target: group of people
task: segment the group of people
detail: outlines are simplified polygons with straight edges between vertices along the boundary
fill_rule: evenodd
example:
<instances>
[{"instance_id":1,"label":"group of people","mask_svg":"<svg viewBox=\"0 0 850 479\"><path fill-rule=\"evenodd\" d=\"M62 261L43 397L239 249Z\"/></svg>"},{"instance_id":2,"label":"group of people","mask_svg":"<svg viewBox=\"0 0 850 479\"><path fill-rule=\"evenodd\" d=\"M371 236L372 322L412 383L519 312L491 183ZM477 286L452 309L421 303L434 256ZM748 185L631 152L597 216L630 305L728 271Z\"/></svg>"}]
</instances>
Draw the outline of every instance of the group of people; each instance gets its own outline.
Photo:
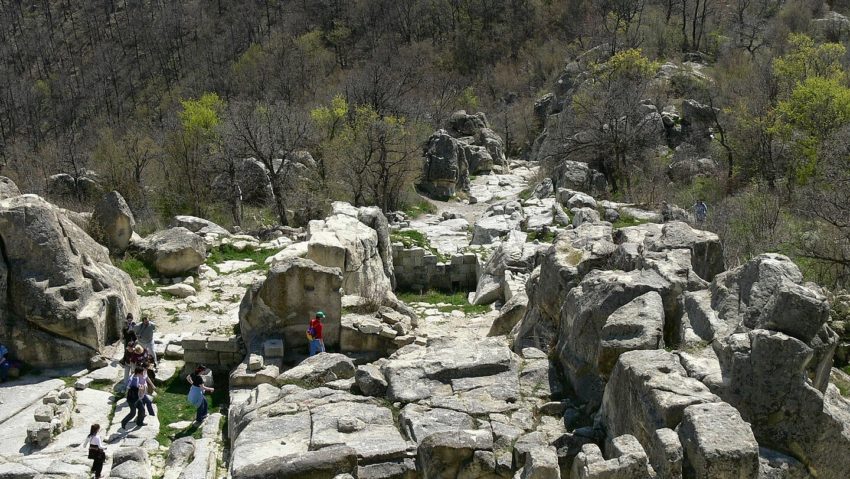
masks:
<instances>
[{"instance_id":1,"label":"group of people","mask_svg":"<svg viewBox=\"0 0 850 479\"><path fill-rule=\"evenodd\" d=\"M156 388L152 380L155 373L157 359L153 344L153 337L156 327L147 317L143 317L141 323L136 323L132 314L128 314L123 332L125 352L124 356L126 396L129 412L121 421L121 428L125 430L132 420L138 428L145 425L144 420L146 415L155 416L152 397ZM214 392L214 388L205 385L204 376L209 370L205 365L199 365L185 378L190 386L187 401L196 408L196 423L200 424L207 418L209 406L205 395ZM96 479L100 478L106 457L106 448L99 434L101 425L93 424L83 445L88 447L88 458L93 460L91 471ZM310 321L307 331L308 347L310 356L325 352L322 321L325 317L324 312L318 311Z\"/></svg>"}]
</instances>

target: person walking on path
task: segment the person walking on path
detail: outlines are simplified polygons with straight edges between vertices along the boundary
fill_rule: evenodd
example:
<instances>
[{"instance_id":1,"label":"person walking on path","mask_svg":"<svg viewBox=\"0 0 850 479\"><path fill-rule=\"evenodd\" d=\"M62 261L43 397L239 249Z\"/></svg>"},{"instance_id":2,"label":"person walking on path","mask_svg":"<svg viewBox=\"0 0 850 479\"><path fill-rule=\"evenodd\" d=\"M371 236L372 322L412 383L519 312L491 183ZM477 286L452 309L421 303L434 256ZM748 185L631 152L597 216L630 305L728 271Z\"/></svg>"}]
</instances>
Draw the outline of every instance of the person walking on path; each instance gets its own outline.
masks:
<instances>
[{"instance_id":1,"label":"person walking on path","mask_svg":"<svg viewBox=\"0 0 850 479\"><path fill-rule=\"evenodd\" d=\"M126 430L128 422L135 416L136 418L135 422L138 427L144 426L145 408L142 399L142 395L145 389L146 379L143 375L144 371L142 367L135 367L134 376L130 378L127 384L127 391L126 395L127 403L130 409L129 413L121 420L121 428Z\"/></svg>"},{"instance_id":2,"label":"person walking on path","mask_svg":"<svg viewBox=\"0 0 850 479\"><path fill-rule=\"evenodd\" d=\"M307 333L309 348L309 356L313 356L321 352L325 352L325 349L323 341L323 325L321 321L326 316L322 311L318 311L315 316L310 322Z\"/></svg>"},{"instance_id":3,"label":"person walking on path","mask_svg":"<svg viewBox=\"0 0 850 479\"><path fill-rule=\"evenodd\" d=\"M151 356L153 364L157 364L157 358L154 346L154 333L156 329L155 324L151 322L149 317L143 316L141 323L134 325L133 330L138 339L138 343L142 345L148 352Z\"/></svg>"},{"instance_id":4,"label":"person walking on path","mask_svg":"<svg viewBox=\"0 0 850 479\"><path fill-rule=\"evenodd\" d=\"M196 423L202 423L208 415L208 404L204 394L208 392L210 393L214 392L214 388L210 388L204 385L203 375L207 369L204 365L199 365L194 372L188 375L186 379L191 385L187 399L189 403L197 408L196 417Z\"/></svg>"},{"instance_id":5,"label":"person walking on path","mask_svg":"<svg viewBox=\"0 0 850 479\"><path fill-rule=\"evenodd\" d=\"M99 479L102 473L102 470L106 457L105 447L102 440L99 435L100 428L100 424L93 424L90 429L90 432L83 444L84 448L88 444L88 458L93 460L91 471L94 475L94 479Z\"/></svg>"},{"instance_id":6,"label":"person walking on path","mask_svg":"<svg viewBox=\"0 0 850 479\"><path fill-rule=\"evenodd\" d=\"M706 221L708 210L706 203L700 198L693 206L696 219L698 223L703 223Z\"/></svg>"}]
</instances>

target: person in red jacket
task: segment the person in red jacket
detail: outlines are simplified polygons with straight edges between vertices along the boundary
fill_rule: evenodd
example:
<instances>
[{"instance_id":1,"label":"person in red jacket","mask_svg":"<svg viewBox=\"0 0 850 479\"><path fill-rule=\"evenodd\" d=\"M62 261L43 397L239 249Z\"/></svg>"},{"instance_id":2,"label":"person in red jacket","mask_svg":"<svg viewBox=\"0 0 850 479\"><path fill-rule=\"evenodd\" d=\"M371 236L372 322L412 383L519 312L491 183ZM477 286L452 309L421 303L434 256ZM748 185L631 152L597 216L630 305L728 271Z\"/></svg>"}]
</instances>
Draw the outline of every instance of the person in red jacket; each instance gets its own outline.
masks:
<instances>
[{"instance_id":1,"label":"person in red jacket","mask_svg":"<svg viewBox=\"0 0 850 479\"><path fill-rule=\"evenodd\" d=\"M325 349L323 341L323 326L321 321L326 316L322 311L318 311L315 316L310 322L307 332L309 351L309 356L312 356L321 352L325 352Z\"/></svg>"}]
</instances>

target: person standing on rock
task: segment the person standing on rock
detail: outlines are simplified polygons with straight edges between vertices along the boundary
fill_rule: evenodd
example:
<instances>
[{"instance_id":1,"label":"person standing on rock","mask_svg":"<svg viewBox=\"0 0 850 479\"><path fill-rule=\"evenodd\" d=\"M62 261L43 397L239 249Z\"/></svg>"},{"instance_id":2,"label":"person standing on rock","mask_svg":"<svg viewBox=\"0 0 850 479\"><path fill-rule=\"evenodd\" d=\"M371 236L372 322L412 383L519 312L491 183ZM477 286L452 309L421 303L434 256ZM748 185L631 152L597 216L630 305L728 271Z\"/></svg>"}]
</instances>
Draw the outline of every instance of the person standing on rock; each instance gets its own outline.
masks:
<instances>
[{"instance_id":1,"label":"person standing on rock","mask_svg":"<svg viewBox=\"0 0 850 479\"><path fill-rule=\"evenodd\" d=\"M144 426L145 408L142 400L142 396L146 387L146 379L144 376L144 371L142 367L135 367L134 376L130 378L127 384L127 389L126 398L130 411L121 421L121 428L126 430L127 424L135 415L136 419L135 422L138 427Z\"/></svg>"},{"instance_id":2,"label":"person standing on rock","mask_svg":"<svg viewBox=\"0 0 850 479\"><path fill-rule=\"evenodd\" d=\"M204 421L208 413L208 404L204 394L207 392L214 393L214 388L205 387L203 376L207 369L204 365L199 365L194 372L187 376L187 380L191 385L189 393L187 398L189 403L197 408L196 417L196 422L200 423Z\"/></svg>"},{"instance_id":3,"label":"person standing on rock","mask_svg":"<svg viewBox=\"0 0 850 479\"><path fill-rule=\"evenodd\" d=\"M706 203L700 198L694 205L694 210L696 219L698 223L703 223L706 221L708 210Z\"/></svg>"},{"instance_id":4,"label":"person standing on rock","mask_svg":"<svg viewBox=\"0 0 850 479\"><path fill-rule=\"evenodd\" d=\"M138 339L138 343L142 345L148 352L151 356L153 364L157 364L157 358L154 346L154 342L153 338L156 327L154 323L151 322L149 317L143 316L141 323L135 325L133 329Z\"/></svg>"},{"instance_id":5,"label":"person standing on rock","mask_svg":"<svg viewBox=\"0 0 850 479\"><path fill-rule=\"evenodd\" d=\"M307 332L308 343L309 347L309 356L313 356L321 352L325 352L325 349L323 341L323 326L321 321L326 316L322 311L318 311L315 316L310 322Z\"/></svg>"},{"instance_id":6,"label":"person standing on rock","mask_svg":"<svg viewBox=\"0 0 850 479\"><path fill-rule=\"evenodd\" d=\"M88 458L93 460L91 471L94 475L94 479L99 479L101 475L103 466L106 458L105 446L103 444L102 440L99 436L100 426L99 424L93 424L90 429L90 432L83 444L84 448L88 444Z\"/></svg>"}]
</instances>

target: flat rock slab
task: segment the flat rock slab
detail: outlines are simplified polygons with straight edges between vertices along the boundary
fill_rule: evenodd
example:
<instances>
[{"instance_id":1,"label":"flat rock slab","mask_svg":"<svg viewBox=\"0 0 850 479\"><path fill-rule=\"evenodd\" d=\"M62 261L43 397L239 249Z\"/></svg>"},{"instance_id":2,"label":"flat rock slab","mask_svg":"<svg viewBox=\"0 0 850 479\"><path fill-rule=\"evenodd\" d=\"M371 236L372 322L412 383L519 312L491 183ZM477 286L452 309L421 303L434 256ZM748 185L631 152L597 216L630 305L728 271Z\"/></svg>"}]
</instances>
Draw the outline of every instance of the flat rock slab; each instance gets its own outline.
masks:
<instances>
[{"instance_id":1,"label":"flat rock slab","mask_svg":"<svg viewBox=\"0 0 850 479\"><path fill-rule=\"evenodd\" d=\"M277 458L281 461L304 454L309 450L311 435L311 426L310 413L303 412L296 414L258 418L252 422L240 432L233 444L232 463L233 476L238 477L253 464L259 464Z\"/></svg>"},{"instance_id":2,"label":"flat rock slab","mask_svg":"<svg viewBox=\"0 0 850 479\"><path fill-rule=\"evenodd\" d=\"M363 403L337 403L318 407L311 410L312 430L311 449L315 450L336 445L344 445L353 448L365 463L370 463L403 457L408 445L394 424L392 411L385 407Z\"/></svg>"},{"instance_id":3,"label":"flat rock slab","mask_svg":"<svg viewBox=\"0 0 850 479\"><path fill-rule=\"evenodd\" d=\"M62 387L64 382L58 379L34 378L24 378L5 384L0 389L0 424L3 424L7 420L40 399L50 391Z\"/></svg>"},{"instance_id":4,"label":"flat rock slab","mask_svg":"<svg viewBox=\"0 0 850 479\"><path fill-rule=\"evenodd\" d=\"M111 393L93 389L88 389L76 392L76 409L72 416L72 427L56 436L41 452L45 453L60 452L66 449L77 447L85 438L89 432L91 425L96 423L103 425L108 424L108 417L111 407Z\"/></svg>"}]
</instances>

